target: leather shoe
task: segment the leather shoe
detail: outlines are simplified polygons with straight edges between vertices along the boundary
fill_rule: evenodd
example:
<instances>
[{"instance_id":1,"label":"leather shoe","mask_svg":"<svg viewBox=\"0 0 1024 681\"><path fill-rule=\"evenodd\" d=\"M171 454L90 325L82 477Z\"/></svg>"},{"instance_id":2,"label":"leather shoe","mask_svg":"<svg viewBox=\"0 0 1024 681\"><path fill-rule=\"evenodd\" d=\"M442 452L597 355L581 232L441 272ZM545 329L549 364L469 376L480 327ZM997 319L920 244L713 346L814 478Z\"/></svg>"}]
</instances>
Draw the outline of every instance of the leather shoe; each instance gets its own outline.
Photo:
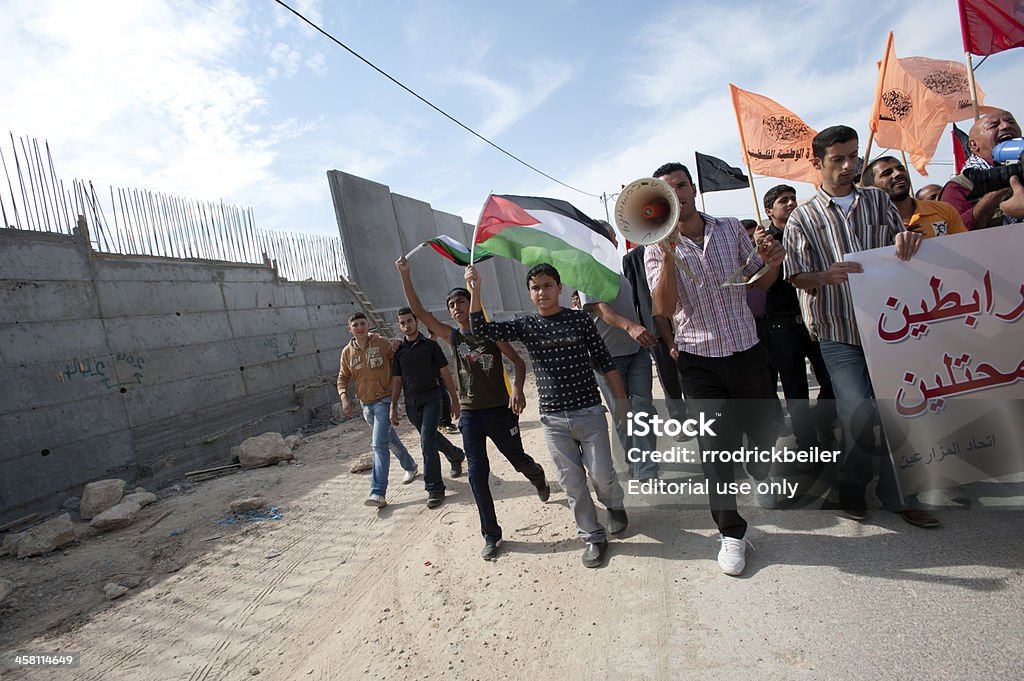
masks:
<instances>
[{"instance_id":1,"label":"leather shoe","mask_svg":"<svg viewBox=\"0 0 1024 681\"><path fill-rule=\"evenodd\" d=\"M550 496L550 487L548 483L545 482L540 485L536 486L536 491L539 499L543 502L547 502Z\"/></svg>"},{"instance_id":2,"label":"leather shoe","mask_svg":"<svg viewBox=\"0 0 1024 681\"><path fill-rule=\"evenodd\" d=\"M850 493L839 492L839 502L842 509L848 516L855 520L860 521L865 519L867 515L866 503L863 496Z\"/></svg>"},{"instance_id":3,"label":"leather shoe","mask_svg":"<svg viewBox=\"0 0 1024 681\"><path fill-rule=\"evenodd\" d=\"M429 495L426 504L427 508L433 509L438 507L442 505L444 501L445 496L443 492L439 494L433 494Z\"/></svg>"},{"instance_id":4,"label":"leather shoe","mask_svg":"<svg viewBox=\"0 0 1024 681\"><path fill-rule=\"evenodd\" d=\"M918 527L930 529L931 528L936 528L940 526L939 520L926 511L919 509L908 509L900 512L904 520L908 523Z\"/></svg>"},{"instance_id":5,"label":"leather shoe","mask_svg":"<svg viewBox=\"0 0 1024 681\"><path fill-rule=\"evenodd\" d=\"M602 564L608 544L607 539L600 542L592 543L587 543L586 547L583 553L582 560L583 565L588 568L596 568Z\"/></svg>"},{"instance_id":6,"label":"leather shoe","mask_svg":"<svg viewBox=\"0 0 1024 681\"><path fill-rule=\"evenodd\" d=\"M484 560L493 561L498 557L498 545L501 540L499 539L485 538L485 545L481 551L481 556Z\"/></svg>"},{"instance_id":7,"label":"leather shoe","mask_svg":"<svg viewBox=\"0 0 1024 681\"><path fill-rule=\"evenodd\" d=\"M451 462L451 469L450 473L452 478L456 478L460 477L463 473L463 463L465 460L465 455L463 454L460 459L455 462Z\"/></svg>"},{"instance_id":8,"label":"leather shoe","mask_svg":"<svg viewBox=\"0 0 1024 681\"><path fill-rule=\"evenodd\" d=\"M608 529L609 533L614 535L625 531L628 525L628 518L625 509L608 509L609 517Z\"/></svg>"}]
</instances>

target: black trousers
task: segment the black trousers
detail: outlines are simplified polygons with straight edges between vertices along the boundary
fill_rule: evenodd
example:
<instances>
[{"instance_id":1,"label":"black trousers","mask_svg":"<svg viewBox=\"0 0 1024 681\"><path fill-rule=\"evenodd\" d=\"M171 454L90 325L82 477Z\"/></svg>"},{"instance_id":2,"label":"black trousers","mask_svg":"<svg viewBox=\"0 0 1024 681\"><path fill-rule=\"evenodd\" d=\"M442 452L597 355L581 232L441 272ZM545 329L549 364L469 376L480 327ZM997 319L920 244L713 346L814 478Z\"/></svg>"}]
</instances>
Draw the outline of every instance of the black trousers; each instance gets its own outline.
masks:
<instances>
[{"instance_id":1,"label":"black trousers","mask_svg":"<svg viewBox=\"0 0 1024 681\"><path fill-rule=\"evenodd\" d=\"M707 420L715 417L714 436L698 436L698 444L702 453L702 468L708 483L708 491L711 514L722 535L739 539L744 537L748 525L738 512L735 494L720 491L719 486L735 482L734 464L703 461L703 454L712 450L731 451L741 448L743 434L747 435L751 448L769 449L774 445L775 417L768 355L762 344L758 343L750 349L724 357L706 357L680 352L678 363L683 388L692 418L703 412Z\"/></svg>"},{"instance_id":2,"label":"black trousers","mask_svg":"<svg viewBox=\"0 0 1024 681\"><path fill-rule=\"evenodd\" d=\"M815 420L825 429L836 419L835 396L829 374L818 343L812 339L802 321L795 318L771 320L769 324L768 353L779 373L798 449L807 449L819 444ZM820 386L816 418L811 415L806 365L808 359Z\"/></svg>"}]
</instances>

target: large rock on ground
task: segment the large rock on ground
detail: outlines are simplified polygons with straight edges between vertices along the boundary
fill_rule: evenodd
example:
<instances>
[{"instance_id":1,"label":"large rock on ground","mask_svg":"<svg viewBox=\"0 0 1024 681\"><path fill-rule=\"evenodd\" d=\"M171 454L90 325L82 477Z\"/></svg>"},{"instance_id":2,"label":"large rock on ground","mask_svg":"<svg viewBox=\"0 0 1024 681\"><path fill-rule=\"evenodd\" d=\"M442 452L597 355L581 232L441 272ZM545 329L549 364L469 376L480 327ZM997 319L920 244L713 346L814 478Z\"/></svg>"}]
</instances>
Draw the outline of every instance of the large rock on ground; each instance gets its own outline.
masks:
<instances>
[{"instance_id":1,"label":"large rock on ground","mask_svg":"<svg viewBox=\"0 0 1024 681\"><path fill-rule=\"evenodd\" d=\"M103 592L108 600L113 600L121 597L129 591L128 587L123 585L111 582L108 582L104 587Z\"/></svg>"},{"instance_id":2,"label":"large rock on ground","mask_svg":"<svg viewBox=\"0 0 1024 681\"><path fill-rule=\"evenodd\" d=\"M126 482L120 479L107 479L86 484L80 503L80 513L83 519L90 519L119 503L123 495Z\"/></svg>"},{"instance_id":3,"label":"large rock on ground","mask_svg":"<svg viewBox=\"0 0 1024 681\"><path fill-rule=\"evenodd\" d=\"M140 505L133 501L124 501L98 515L90 521L90 526L100 531L108 531L121 528L126 527L132 524L141 509Z\"/></svg>"},{"instance_id":4,"label":"large rock on ground","mask_svg":"<svg viewBox=\"0 0 1024 681\"><path fill-rule=\"evenodd\" d=\"M135 492L124 496L120 503L131 502L139 504L140 507L144 507L157 501L157 497L156 494L149 492L144 491L140 492Z\"/></svg>"},{"instance_id":5,"label":"large rock on ground","mask_svg":"<svg viewBox=\"0 0 1024 681\"><path fill-rule=\"evenodd\" d=\"M281 461L290 460L294 457L290 448L280 433L271 432L249 438L239 445L232 449L232 455L237 456L242 468L252 468L275 465Z\"/></svg>"},{"instance_id":6,"label":"large rock on ground","mask_svg":"<svg viewBox=\"0 0 1024 681\"><path fill-rule=\"evenodd\" d=\"M246 511L259 509L265 507L265 500L258 496L236 500L231 502L230 506L232 513L237 514L242 513Z\"/></svg>"},{"instance_id":7,"label":"large rock on ground","mask_svg":"<svg viewBox=\"0 0 1024 681\"><path fill-rule=\"evenodd\" d=\"M0 547L0 556L6 555L17 556L18 545L23 537L28 533L24 532L21 532L19 533L9 533L4 536L2 544Z\"/></svg>"},{"instance_id":8,"label":"large rock on ground","mask_svg":"<svg viewBox=\"0 0 1024 681\"><path fill-rule=\"evenodd\" d=\"M44 554L75 542L77 538L69 513L64 514L43 523L26 532L17 545L18 557L22 558Z\"/></svg>"}]
</instances>

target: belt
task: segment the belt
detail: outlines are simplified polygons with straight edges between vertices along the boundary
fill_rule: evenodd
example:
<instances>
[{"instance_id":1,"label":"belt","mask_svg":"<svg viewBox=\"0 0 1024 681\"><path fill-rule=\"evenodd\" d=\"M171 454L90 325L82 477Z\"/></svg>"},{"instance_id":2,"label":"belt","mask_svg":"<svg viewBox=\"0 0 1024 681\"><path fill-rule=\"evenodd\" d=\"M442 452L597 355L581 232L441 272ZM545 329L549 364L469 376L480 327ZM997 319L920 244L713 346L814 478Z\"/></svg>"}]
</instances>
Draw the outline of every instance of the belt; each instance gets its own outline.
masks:
<instances>
[{"instance_id":1,"label":"belt","mask_svg":"<svg viewBox=\"0 0 1024 681\"><path fill-rule=\"evenodd\" d=\"M803 324L803 319L801 315L789 315L785 316L781 316L769 317L769 324L773 326L781 326L791 324Z\"/></svg>"}]
</instances>

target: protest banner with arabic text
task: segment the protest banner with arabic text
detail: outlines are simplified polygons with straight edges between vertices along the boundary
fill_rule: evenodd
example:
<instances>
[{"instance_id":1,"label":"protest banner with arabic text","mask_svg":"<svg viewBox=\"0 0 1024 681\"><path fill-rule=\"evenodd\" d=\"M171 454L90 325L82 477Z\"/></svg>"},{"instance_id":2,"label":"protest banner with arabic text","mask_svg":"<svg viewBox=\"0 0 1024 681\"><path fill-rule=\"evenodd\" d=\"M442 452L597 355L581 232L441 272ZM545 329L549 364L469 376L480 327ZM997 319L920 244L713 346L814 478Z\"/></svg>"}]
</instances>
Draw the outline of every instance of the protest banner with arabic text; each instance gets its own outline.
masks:
<instances>
[{"instance_id":1,"label":"protest banner with arabic text","mask_svg":"<svg viewBox=\"0 0 1024 681\"><path fill-rule=\"evenodd\" d=\"M849 259L861 264L865 271L849 278L856 317L883 425L904 495L1024 472L1024 279L1017 261L1024 247L1024 231L1013 225L926 240L910 262L899 262L892 246L849 255Z\"/></svg>"}]
</instances>

